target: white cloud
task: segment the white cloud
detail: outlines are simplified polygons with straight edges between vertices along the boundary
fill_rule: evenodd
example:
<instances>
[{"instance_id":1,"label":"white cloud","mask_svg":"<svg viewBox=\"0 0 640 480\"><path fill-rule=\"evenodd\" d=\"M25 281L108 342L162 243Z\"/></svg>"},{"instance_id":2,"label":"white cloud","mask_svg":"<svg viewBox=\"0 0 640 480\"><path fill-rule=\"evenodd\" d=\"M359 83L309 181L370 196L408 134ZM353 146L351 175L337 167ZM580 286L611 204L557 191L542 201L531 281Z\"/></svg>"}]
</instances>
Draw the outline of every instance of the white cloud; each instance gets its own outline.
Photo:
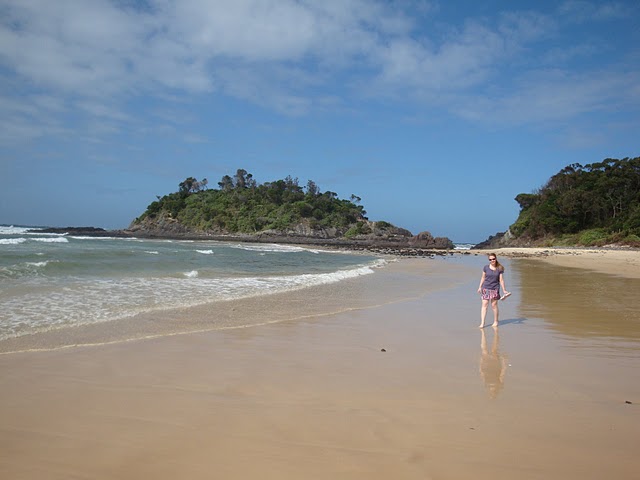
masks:
<instances>
[{"instance_id":1,"label":"white cloud","mask_svg":"<svg viewBox=\"0 0 640 480\"><path fill-rule=\"evenodd\" d=\"M515 89L492 96L461 97L456 108L457 115L472 121L483 121L496 125L522 125L527 124L555 126L587 113L597 114L610 110L615 110L626 107L621 102L620 92L627 92L640 82L640 72L612 77L608 72L570 73L560 70L541 70L529 74L515 81Z\"/></svg>"},{"instance_id":2,"label":"white cloud","mask_svg":"<svg viewBox=\"0 0 640 480\"><path fill-rule=\"evenodd\" d=\"M564 15L572 21L580 23L588 21L604 21L614 19L623 18L633 11L634 9L618 2L595 2L583 0L569 0L564 2L559 6L558 11L560 14Z\"/></svg>"},{"instance_id":3,"label":"white cloud","mask_svg":"<svg viewBox=\"0 0 640 480\"><path fill-rule=\"evenodd\" d=\"M90 0L4 0L0 25L0 63L12 77L8 83L24 96L23 106L17 107L9 89L0 106L19 137L28 138L42 134L52 131L51 119L71 108L86 116L113 122L105 131L115 132L134 119L124 111L126 100L147 95L162 99L194 93L200 95L225 94L289 115L303 115L314 109L344 107L351 97L391 97L409 103L417 101L425 109L435 106L475 121L525 122L570 116L604 108L608 102L616 102L633 91L637 70L608 84L604 74L569 74L564 63L577 58L585 59L597 51L584 39L536 54L536 46L562 35L562 22L613 18L625 10L618 4L599 4L577 1L565 2L560 8L560 19L537 12L504 12L493 18L463 19L458 25L435 22L436 5L428 2L351 0L228 0L148 0L146 4Z\"/></svg>"}]
</instances>

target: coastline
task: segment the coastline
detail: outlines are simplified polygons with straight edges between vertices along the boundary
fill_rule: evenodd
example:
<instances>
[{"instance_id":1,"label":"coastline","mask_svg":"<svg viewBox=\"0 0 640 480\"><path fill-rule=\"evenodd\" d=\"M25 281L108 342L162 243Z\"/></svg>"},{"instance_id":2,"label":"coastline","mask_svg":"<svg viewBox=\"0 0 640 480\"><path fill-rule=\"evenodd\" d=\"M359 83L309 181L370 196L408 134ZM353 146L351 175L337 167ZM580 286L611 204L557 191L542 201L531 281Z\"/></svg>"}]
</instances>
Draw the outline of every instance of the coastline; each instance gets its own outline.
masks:
<instances>
[{"instance_id":1,"label":"coastline","mask_svg":"<svg viewBox=\"0 0 640 480\"><path fill-rule=\"evenodd\" d=\"M120 230L108 230L92 227L66 227L62 228L45 228L43 232L103 237L152 239L237 242L262 244L269 243L309 247L372 253L387 258L429 258L464 255L487 255L490 251L506 257L540 259L557 266L584 269L632 278L640 278L640 249L626 246L589 247L508 247L461 250L440 248L424 248L406 243L395 243L386 239L377 243L370 240L350 240L339 238L330 239L293 235L238 235L158 234Z\"/></svg>"},{"instance_id":2,"label":"coastline","mask_svg":"<svg viewBox=\"0 0 640 480\"><path fill-rule=\"evenodd\" d=\"M388 302L394 302L423 295L430 288L435 288L433 275L440 275L442 262L451 259L449 265L476 257L481 263L490 250L446 250L435 252L415 248L411 250L376 249L348 250L354 252L375 253L388 261L388 265L365 277L283 293L211 303L193 307L148 312L121 319L15 337L0 341L0 355L13 352L61 349L72 347L125 342L201 332L242 328L320 316L328 316L345 311L365 309ZM582 270L632 279L640 279L640 250L618 249L526 248L504 248L491 250L501 258L532 260L557 267ZM393 278L399 271L406 275L408 270L414 270L412 282L406 283L401 293L394 286ZM426 264L437 268L422 269ZM323 246L330 251L337 247Z\"/></svg>"},{"instance_id":3,"label":"coastline","mask_svg":"<svg viewBox=\"0 0 640 480\"><path fill-rule=\"evenodd\" d=\"M288 313L291 318L249 327L204 331L88 346L0 355L0 474L3 478L54 479L83 475L97 479L247 478L288 479L476 478L482 480L557 478L580 480L634 477L639 466L635 447L640 440L640 386L634 381L639 355L637 330L621 331L593 341L590 332L557 329L577 315L584 325L603 320L589 317L592 291L581 289L573 303L577 311L565 312L563 303L569 296L550 297L540 293L580 281L581 271L512 257L507 259L514 295L501 305L503 324L499 329L476 329L479 303L474 289L484 257L466 256L398 260L379 272L317 295L293 295L268 304L241 305L241 315ZM612 326L621 306L617 297L599 308ZM617 291L618 278L594 273L595 284ZM528 299L543 303L553 317L541 314ZM310 306L321 309L302 317L299 309ZM199 317L193 312L180 312L181 320Z\"/></svg>"}]
</instances>

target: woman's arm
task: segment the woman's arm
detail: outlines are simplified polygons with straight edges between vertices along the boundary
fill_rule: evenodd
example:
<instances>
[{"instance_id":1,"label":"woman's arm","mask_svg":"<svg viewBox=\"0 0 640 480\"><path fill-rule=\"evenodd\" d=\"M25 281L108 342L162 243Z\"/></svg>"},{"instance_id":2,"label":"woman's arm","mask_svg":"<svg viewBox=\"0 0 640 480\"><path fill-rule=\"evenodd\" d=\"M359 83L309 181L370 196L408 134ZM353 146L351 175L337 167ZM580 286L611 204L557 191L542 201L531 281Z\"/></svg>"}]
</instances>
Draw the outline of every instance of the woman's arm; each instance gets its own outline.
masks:
<instances>
[{"instance_id":1,"label":"woman's arm","mask_svg":"<svg viewBox=\"0 0 640 480\"><path fill-rule=\"evenodd\" d=\"M504 279L504 272L500 273L499 280L501 286L504 293L508 293L507 288L506 290Z\"/></svg>"},{"instance_id":2,"label":"woman's arm","mask_svg":"<svg viewBox=\"0 0 640 480\"><path fill-rule=\"evenodd\" d=\"M482 286L484 282L486 276L486 272L483 271L480 282L478 289L478 293L482 293Z\"/></svg>"}]
</instances>

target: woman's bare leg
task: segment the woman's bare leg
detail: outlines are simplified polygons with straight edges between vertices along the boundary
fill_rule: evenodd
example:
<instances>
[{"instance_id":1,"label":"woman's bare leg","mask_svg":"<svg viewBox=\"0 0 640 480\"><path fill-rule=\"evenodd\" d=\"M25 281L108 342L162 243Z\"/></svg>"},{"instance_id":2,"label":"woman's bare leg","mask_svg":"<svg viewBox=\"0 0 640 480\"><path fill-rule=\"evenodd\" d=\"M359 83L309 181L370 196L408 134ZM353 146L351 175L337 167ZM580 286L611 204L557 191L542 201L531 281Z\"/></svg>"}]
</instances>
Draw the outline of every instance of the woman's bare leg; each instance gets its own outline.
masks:
<instances>
[{"instance_id":1,"label":"woman's bare leg","mask_svg":"<svg viewBox=\"0 0 640 480\"><path fill-rule=\"evenodd\" d=\"M489 301L484 299L482 300L481 313L481 323L478 328L484 328L485 324L485 321L487 313Z\"/></svg>"},{"instance_id":2,"label":"woman's bare leg","mask_svg":"<svg viewBox=\"0 0 640 480\"><path fill-rule=\"evenodd\" d=\"M495 299L491 301L491 302L494 318L494 323L491 325L496 328L499 324L499 316L498 299Z\"/></svg>"}]
</instances>

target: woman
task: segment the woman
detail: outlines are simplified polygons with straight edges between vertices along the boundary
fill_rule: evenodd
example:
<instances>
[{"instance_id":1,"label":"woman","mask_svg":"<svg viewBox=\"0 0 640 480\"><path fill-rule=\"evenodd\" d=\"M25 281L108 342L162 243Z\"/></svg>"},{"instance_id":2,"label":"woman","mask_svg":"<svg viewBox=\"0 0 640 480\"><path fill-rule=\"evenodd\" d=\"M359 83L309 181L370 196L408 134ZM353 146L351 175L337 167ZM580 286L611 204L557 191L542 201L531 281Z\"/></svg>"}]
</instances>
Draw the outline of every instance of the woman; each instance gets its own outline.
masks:
<instances>
[{"instance_id":1,"label":"woman","mask_svg":"<svg viewBox=\"0 0 640 480\"><path fill-rule=\"evenodd\" d=\"M478 290L478 293L482 295L481 320L480 328L484 328L488 306L490 301L494 316L493 327L497 327L499 323L499 315L498 302L501 298L500 293L500 286L504 293L502 299L512 294L506 290L504 282L504 267L499 263L496 254L492 253L488 255L489 265L483 266L483 271Z\"/></svg>"}]
</instances>

